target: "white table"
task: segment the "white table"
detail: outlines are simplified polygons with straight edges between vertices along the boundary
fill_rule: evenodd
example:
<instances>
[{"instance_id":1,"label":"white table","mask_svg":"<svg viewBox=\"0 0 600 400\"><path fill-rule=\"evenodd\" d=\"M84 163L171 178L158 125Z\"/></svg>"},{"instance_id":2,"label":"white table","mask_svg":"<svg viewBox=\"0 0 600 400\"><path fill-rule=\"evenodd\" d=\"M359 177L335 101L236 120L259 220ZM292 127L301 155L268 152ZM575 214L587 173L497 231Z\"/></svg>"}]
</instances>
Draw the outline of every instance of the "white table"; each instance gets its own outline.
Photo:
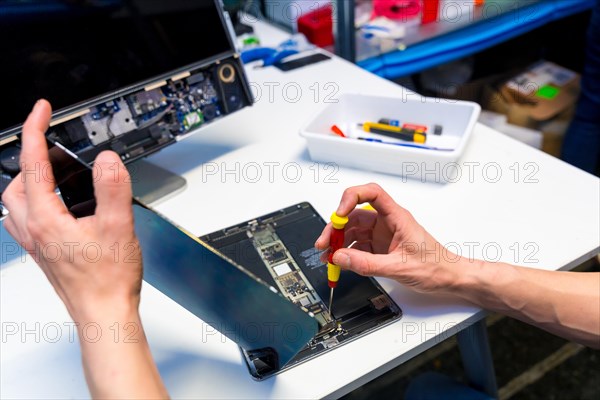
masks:
<instances>
[{"instance_id":1,"label":"white table","mask_svg":"<svg viewBox=\"0 0 600 400\"><path fill-rule=\"evenodd\" d=\"M253 87L262 89L256 104L149 158L188 179L188 189L156 207L159 211L198 236L303 201L309 201L325 217L336 208L343 188L372 181L378 182L443 244L457 244L465 255L471 246L474 256L495 259L498 248L503 261L551 270L570 269L599 252L600 183L597 178L478 124L461 162L465 169L459 182L444 185L427 183L341 167L328 181L324 165L316 165L309 159L304 140L297 135L300 125L324 105L325 96L334 92L333 99L342 92L415 96L404 89L337 58L286 74L274 69L247 70ZM455 299L414 293L392 281L381 279L381 283L405 313L400 321L268 380L257 383L250 378L237 346L149 285L143 287L141 312L153 354L169 391L174 398L311 398L340 396L404 362L482 318L486 314L478 308ZM79 398L89 396L81 368L78 344L70 334L71 320L62 304L30 257L15 258L3 263L0 272L0 319L3 327L0 345L0 398ZM4 229L0 228L3 255L11 242ZM303 91L297 102L288 101L299 87ZM494 172L498 167L503 176L496 182ZM469 164L475 173L467 176ZM271 28L261 26L262 33Z\"/></svg>"}]
</instances>

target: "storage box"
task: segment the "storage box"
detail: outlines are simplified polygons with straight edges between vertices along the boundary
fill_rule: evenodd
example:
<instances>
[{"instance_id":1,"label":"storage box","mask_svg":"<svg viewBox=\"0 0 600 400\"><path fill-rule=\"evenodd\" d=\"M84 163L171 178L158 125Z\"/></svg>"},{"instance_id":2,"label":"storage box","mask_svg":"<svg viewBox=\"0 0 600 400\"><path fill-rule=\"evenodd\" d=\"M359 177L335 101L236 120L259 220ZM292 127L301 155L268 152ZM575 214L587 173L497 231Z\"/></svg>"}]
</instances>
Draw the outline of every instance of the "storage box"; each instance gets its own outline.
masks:
<instances>
[{"instance_id":1,"label":"storage box","mask_svg":"<svg viewBox=\"0 0 600 400\"><path fill-rule=\"evenodd\" d=\"M303 15L298 19L297 24L298 32L304 34L309 42L321 47L326 47L334 44L332 14L332 9L331 5L327 5Z\"/></svg>"},{"instance_id":2,"label":"storage box","mask_svg":"<svg viewBox=\"0 0 600 400\"><path fill-rule=\"evenodd\" d=\"M371 171L387 173L432 182L451 182L456 180L461 171L457 162L462 154L474 127L480 112L480 106L476 103L454 100L422 97L416 94L406 96L406 98L371 96L356 94L343 94L337 103L327 105L302 128L300 133L307 141L310 156L314 161L335 163L339 165ZM425 146L448 149L452 151L444 151L400 146L359 140L359 136L376 138L388 142L395 140L361 131L356 125L367 121L376 122L382 118L388 118L429 127ZM350 137L344 138L334 135L331 130L332 125L337 125ZM434 135L433 128L437 124L443 128L441 135ZM412 144L408 142L395 141L399 143Z\"/></svg>"},{"instance_id":3,"label":"storage box","mask_svg":"<svg viewBox=\"0 0 600 400\"><path fill-rule=\"evenodd\" d=\"M528 115L534 120L538 121L547 120L564 111L576 102L579 92L579 75L572 71L547 61L541 61L529 66L527 70L505 82L499 90L506 101L512 104L520 104L528 107Z\"/></svg>"},{"instance_id":4,"label":"storage box","mask_svg":"<svg viewBox=\"0 0 600 400\"><path fill-rule=\"evenodd\" d=\"M484 88L482 95L484 108L496 112L506 115L509 123L543 132L542 150L554 156L560 156L562 141L573 115L580 88L580 78L578 74L552 63L543 61L535 64L522 73L517 75L505 82L501 82L499 86L489 85Z\"/></svg>"}]
</instances>

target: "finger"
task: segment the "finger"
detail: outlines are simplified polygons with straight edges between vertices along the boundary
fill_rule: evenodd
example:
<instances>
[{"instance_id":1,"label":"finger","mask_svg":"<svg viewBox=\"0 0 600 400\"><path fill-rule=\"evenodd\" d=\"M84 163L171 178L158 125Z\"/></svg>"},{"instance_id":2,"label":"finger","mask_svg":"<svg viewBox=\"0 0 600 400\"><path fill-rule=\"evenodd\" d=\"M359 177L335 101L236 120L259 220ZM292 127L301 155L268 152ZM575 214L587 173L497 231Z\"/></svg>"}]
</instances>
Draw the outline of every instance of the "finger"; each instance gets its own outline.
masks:
<instances>
[{"instance_id":1,"label":"finger","mask_svg":"<svg viewBox=\"0 0 600 400\"><path fill-rule=\"evenodd\" d=\"M345 231L344 243L344 247L348 247L352 243L355 241L358 242L370 241L373 240L373 231L371 228L357 227L353 227Z\"/></svg>"},{"instance_id":2,"label":"finger","mask_svg":"<svg viewBox=\"0 0 600 400\"><path fill-rule=\"evenodd\" d=\"M349 220L345 227L345 231L356 227L373 229L377 221L378 216L378 212L368 211L363 209L357 208L350 212L348 216Z\"/></svg>"},{"instance_id":3,"label":"finger","mask_svg":"<svg viewBox=\"0 0 600 400\"><path fill-rule=\"evenodd\" d=\"M347 232L354 227L359 226L373 228L377 220L377 214L376 212L360 209L354 209L349 215L349 222L345 226L345 232ZM319 250L324 250L328 248L332 228L329 222L315 242L315 247Z\"/></svg>"},{"instance_id":4,"label":"finger","mask_svg":"<svg viewBox=\"0 0 600 400\"><path fill-rule=\"evenodd\" d=\"M11 213L3 220L2 224L5 230L14 238L17 243L21 243L21 236L12 218L12 213Z\"/></svg>"},{"instance_id":5,"label":"finger","mask_svg":"<svg viewBox=\"0 0 600 400\"><path fill-rule=\"evenodd\" d=\"M41 217L65 211L58 197L54 192L55 184L49 159L45 133L48 129L51 116L51 105L45 100L39 100L28 117L23 127L21 162L21 178L24 184L27 201L27 212L37 220Z\"/></svg>"},{"instance_id":6,"label":"finger","mask_svg":"<svg viewBox=\"0 0 600 400\"><path fill-rule=\"evenodd\" d=\"M328 261L330 252L329 250L325 250L320 254L319 258L321 262L321 263L326 264Z\"/></svg>"},{"instance_id":7,"label":"finger","mask_svg":"<svg viewBox=\"0 0 600 400\"><path fill-rule=\"evenodd\" d=\"M402 209L380 186L374 183L365 185L352 187L345 190L336 213L341 216L346 216L360 204L369 203L381 216L386 217L398 212Z\"/></svg>"},{"instance_id":8,"label":"finger","mask_svg":"<svg viewBox=\"0 0 600 400\"><path fill-rule=\"evenodd\" d=\"M329 246L330 237L332 228L331 223L328 223L317 240L316 240L315 244L315 248L319 250L324 250L328 248Z\"/></svg>"},{"instance_id":9,"label":"finger","mask_svg":"<svg viewBox=\"0 0 600 400\"><path fill-rule=\"evenodd\" d=\"M95 214L99 221L107 226L133 226L132 195L132 191L130 181L130 175L119 157L115 152L109 151L104 151L97 156L94 166L96 170L94 182L94 190L96 201L96 207Z\"/></svg>"},{"instance_id":10,"label":"finger","mask_svg":"<svg viewBox=\"0 0 600 400\"><path fill-rule=\"evenodd\" d=\"M348 248L359 249L365 251L373 252L373 244L372 235L371 231L366 230L362 232L354 231L345 237L344 248ZM320 253L320 260L323 262L327 262L331 249L327 248Z\"/></svg>"},{"instance_id":11,"label":"finger","mask_svg":"<svg viewBox=\"0 0 600 400\"><path fill-rule=\"evenodd\" d=\"M11 218L14 227L24 230L26 226L26 221L27 209L25 189L21 174L18 174L11 182L2 195L2 201L9 213L7 220Z\"/></svg>"},{"instance_id":12,"label":"finger","mask_svg":"<svg viewBox=\"0 0 600 400\"><path fill-rule=\"evenodd\" d=\"M333 263L344 269L350 270L360 275L367 276L384 276L388 275L386 266L389 262L390 256L386 255L374 254L352 248L354 249L341 249L336 252L333 257Z\"/></svg>"},{"instance_id":13,"label":"finger","mask_svg":"<svg viewBox=\"0 0 600 400\"><path fill-rule=\"evenodd\" d=\"M372 240L367 240L365 241L357 241L355 245L351 248L358 250L371 253L375 253L373 250Z\"/></svg>"}]
</instances>

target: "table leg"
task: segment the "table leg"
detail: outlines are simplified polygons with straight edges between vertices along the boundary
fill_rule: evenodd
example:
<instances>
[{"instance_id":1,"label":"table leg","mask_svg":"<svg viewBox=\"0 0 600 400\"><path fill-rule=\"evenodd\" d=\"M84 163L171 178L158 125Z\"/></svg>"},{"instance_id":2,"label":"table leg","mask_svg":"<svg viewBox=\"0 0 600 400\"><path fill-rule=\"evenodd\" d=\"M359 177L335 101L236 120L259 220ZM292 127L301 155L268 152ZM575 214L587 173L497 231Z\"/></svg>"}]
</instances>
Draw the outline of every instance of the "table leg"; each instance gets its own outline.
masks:
<instances>
[{"instance_id":1,"label":"table leg","mask_svg":"<svg viewBox=\"0 0 600 400\"><path fill-rule=\"evenodd\" d=\"M498 398L498 392L493 362L489 345L485 319L482 319L457 334L458 343L466 375L470 385L494 398Z\"/></svg>"}]
</instances>

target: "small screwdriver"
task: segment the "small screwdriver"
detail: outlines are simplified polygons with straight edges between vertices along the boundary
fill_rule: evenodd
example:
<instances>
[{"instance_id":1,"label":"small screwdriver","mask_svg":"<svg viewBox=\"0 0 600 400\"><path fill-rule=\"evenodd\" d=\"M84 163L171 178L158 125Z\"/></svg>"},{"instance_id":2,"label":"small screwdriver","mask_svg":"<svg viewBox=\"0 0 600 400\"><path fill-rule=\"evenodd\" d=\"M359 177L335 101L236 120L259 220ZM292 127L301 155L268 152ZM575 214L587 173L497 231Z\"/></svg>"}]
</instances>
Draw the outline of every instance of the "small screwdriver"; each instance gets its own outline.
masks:
<instances>
[{"instance_id":1,"label":"small screwdriver","mask_svg":"<svg viewBox=\"0 0 600 400\"><path fill-rule=\"evenodd\" d=\"M343 247L344 241L344 228L348 221L348 217L340 217L334 212L331 217L332 229L330 237L330 244L327 268L328 278L328 285L330 289L329 310L330 318L333 318L332 313L333 292L339 280L341 269L338 265L333 264L333 254L338 250Z\"/></svg>"},{"instance_id":2,"label":"small screwdriver","mask_svg":"<svg viewBox=\"0 0 600 400\"><path fill-rule=\"evenodd\" d=\"M410 129L402 128L395 126L388 125L380 123L366 122L358 125L363 131L382 135L411 142L422 143L426 143L427 134L422 131L417 131Z\"/></svg>"}]
</instances>

